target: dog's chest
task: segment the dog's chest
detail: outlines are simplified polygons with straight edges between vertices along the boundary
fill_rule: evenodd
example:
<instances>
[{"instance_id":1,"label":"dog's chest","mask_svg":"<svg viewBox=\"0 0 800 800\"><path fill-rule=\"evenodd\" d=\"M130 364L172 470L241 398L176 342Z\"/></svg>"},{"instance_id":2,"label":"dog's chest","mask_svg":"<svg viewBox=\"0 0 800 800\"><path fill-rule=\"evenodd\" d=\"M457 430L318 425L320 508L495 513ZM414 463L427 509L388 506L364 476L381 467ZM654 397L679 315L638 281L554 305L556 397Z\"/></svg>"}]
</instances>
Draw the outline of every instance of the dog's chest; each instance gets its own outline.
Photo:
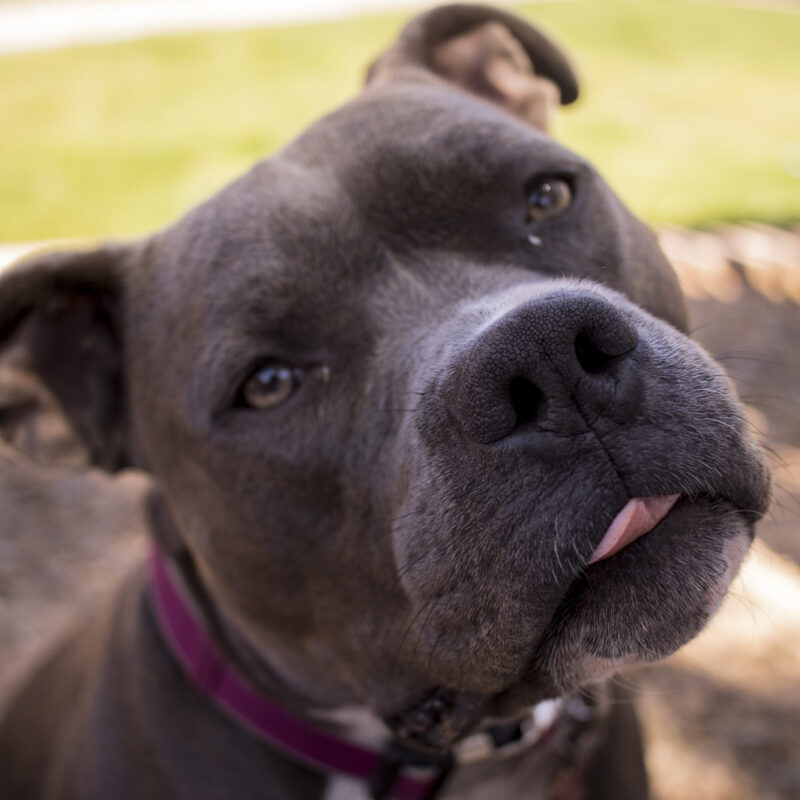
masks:
<instances>
[{"instance_id":1,"label":"dog's chest","mask_svg":"<svg viewBox=\"0 0 800 800\"><path fill-rule=\"evenodd\" d=\"M323 800L371 800L370 796L367 791L365 784L361 781L345 776L333 776L328 781L325 792L323 796Z\"/></svg>"},{"instance_id":2,"label":"dog's chest","mask_svg":"<svg viewBox=\"0 0 800 800\"><path fill-rule=\"evenodd\" d=\"M549 800L554 796L551 791L553 784L552 767L546 760L528 754L515 758L503 759L482 764L464 766L455 770L442 791L437 796L437 800L485 800L489 798L518 798L522 800ZM328 780L322 800L373 800L368 787L364 782L350 777L336 775Z\"/></svg>"}]
</instances>

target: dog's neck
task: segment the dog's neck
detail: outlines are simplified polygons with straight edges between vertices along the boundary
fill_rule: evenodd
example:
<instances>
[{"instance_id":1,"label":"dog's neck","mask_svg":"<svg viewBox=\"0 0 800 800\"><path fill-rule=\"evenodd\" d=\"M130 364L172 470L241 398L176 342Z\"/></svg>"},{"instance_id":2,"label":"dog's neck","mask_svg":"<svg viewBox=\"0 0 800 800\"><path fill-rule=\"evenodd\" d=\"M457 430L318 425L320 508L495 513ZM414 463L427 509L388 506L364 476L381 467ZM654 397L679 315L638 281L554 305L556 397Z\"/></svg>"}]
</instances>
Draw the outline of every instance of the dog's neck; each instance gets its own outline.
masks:
<instances>
[{"instance_id":1,"label":"dog's neck","mask_svg":"<svg viewBox=\"0 0 800 800\"><path fill-rule=\"evenodd\" d=\"M226 668L231 667L258 692L268 697L281 697L281 704L294 714L304 716L311 714L315 709L355 704L355 696L348 687L328 686L314 671L313 658L301 648L287 647L280 642L258 643L259 636L263 637L263 633L253 634L246 622L228 612L216 601L211 580L198 568L198 564L187 551L167 552L156 544L151 551L149 578L151 598L155 598L154 588L160 587L173 605L189 614L189 624L197 628L197 635L206 638ZM324 662L321 668L328 676L334 671ZM323 656L315 654L323 662Z\"/></svg>"},{"instance_id":2,"label":"dog's neck","mask_svg":"<svg viewBox=\"0 0 800 800\"><path fill-rule=\"evenodd\" d=\"M266 693L244 677L241 667L228 659L212 629L220 622L209 615L203 599L192 588L193 577L186 575L154 548L150 561L150 598L153 612L166 643L195 686L256 736L289 757L319 771L357 781L369 787L369 796L430 800L455 766L466 775L492 773L493 765L562 748L560 738L574 739L575 731L589 730L597 712L593 705L577 698L541 702L521 719L492 724L460 742L452 752L443 756L427 757L397 746L383 722L365 707L353 705L330 709L296 709L301 704L297 697L284 704L285 688L274 676L267 681L274 683L276 693ZM283 698L280 704L273 700L274 696Z\"/></svg>"}]
</instances>

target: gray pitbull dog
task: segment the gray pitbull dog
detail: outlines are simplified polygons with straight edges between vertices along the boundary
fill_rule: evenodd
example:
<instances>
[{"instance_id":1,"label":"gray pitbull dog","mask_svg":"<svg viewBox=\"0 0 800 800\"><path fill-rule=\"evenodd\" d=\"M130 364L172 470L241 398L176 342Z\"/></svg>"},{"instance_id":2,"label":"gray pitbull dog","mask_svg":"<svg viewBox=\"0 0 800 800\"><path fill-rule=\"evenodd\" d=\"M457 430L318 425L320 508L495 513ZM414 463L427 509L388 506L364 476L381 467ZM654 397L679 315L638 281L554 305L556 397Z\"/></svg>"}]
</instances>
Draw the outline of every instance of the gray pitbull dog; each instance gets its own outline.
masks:
<instances>
[{"instance_id":1,"label":"gray pitbull dog","mask_svg":"<svg viewBox=\"0 0 800 800\"><path fill-rule=\"evenodd\" d=\"M363 93L168 229L135 244L35 257L4 274L0 288L0 335L26 352L30 371L57 402L96 465L111 471L134 466L153 477L149 521L157 570L139 565L111 603L50 654L12 699L0 731L3 798L422 798L644 798L648 789L632 710L604 680L619 667L666 657L699 632L721 601L769 501L769 475L725 375L687 336L678 282L647 228L630 215L590 165L553 141L545 131L552 107L577 97L576 80L561 50L526 22L496 9L452 5L418 17L373 65ZM217 655L212 672L248 688L245 702L216 694L168 624L153 583L158 569ZM376 769L360 775L351 762L371 755ZM275 719L241 722L255 707Z\"/></svg>"}]
</instances>

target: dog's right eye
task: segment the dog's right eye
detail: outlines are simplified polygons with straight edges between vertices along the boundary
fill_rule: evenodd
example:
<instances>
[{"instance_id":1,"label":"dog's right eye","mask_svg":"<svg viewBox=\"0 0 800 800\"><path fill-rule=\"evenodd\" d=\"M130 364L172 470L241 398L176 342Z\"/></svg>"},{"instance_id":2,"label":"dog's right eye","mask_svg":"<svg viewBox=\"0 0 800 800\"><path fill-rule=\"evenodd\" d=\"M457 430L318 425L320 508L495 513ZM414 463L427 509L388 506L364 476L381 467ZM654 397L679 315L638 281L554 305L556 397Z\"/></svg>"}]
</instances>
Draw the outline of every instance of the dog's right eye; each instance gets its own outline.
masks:
<instances>
[{"instance_id":1,"label":"dog's right eye","mask_svg":"<svg viewBox=\"0 0 800 800\"><path fill-rule=\"evenodd\" d=\"M262 365L245 380L239 392L235 405L260 410L265 410L276 407L287 400L293 393L301 382L303 371L278 361L273 361Z\"/></svg>"}]
</instances>

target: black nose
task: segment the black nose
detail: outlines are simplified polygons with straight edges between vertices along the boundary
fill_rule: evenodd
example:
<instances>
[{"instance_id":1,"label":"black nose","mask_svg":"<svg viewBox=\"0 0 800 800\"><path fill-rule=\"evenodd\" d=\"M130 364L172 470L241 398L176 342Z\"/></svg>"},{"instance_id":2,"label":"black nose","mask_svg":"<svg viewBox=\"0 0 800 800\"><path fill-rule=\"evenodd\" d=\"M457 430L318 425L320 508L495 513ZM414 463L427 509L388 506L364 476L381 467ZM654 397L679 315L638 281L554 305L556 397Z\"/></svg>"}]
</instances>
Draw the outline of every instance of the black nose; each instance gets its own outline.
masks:
<instances>
[{"instance_id":1,"label":"black nose","mask_svg":"<svg viewBox=\"0 0 800 800\"><path fill-rule=\"evenodd\" d=\"M622 421L634 414L641 403L641 382L635 356L639 339L636 328L624 311L596 293L585 289L560 289L528 301L505 314L480 333L457 364L445 392L450 409L471 439L481 443L495 442L516 433L525 434L544 432L562 436L585 432L598 418Z\"/></svg>"}]
</instances>

